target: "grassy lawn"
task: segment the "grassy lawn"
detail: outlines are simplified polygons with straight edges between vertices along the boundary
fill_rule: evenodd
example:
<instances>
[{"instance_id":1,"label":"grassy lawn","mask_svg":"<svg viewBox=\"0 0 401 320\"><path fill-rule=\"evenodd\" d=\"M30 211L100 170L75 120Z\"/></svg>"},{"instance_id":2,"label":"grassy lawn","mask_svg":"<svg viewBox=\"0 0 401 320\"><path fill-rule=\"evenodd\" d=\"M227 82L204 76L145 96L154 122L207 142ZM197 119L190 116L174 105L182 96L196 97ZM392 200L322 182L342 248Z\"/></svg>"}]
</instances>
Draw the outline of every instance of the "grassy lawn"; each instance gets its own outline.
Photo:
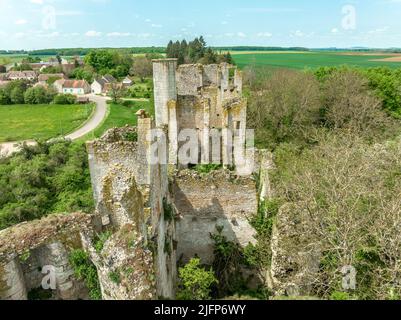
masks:
<instances>
[{"instance_id":1,"label":"grassy lawn","mask_svg":"<svg viewBox=\"0 0 401 320\"><path fill-rule=\"evenodd\" d=\"M68 134L78 128L86 121L93 111L94 105L90 104L86 105L22 105L0 106L0 142L25 140L34 139L48 139Z\"/></svg>"},{"instance_id":2,"label":"grassy lawn","mask_svg":"<svg viewBox=\"0 0 401 320\"><path fill-rule=\"evenodd\" d=\"M109 113L106 119L96 130L80 139L78 140L81 142L92 140L100 137L109 129L115 127L123 127L127 125L133 126L137 126L137 119L136 112L140 110L140 109L144 109L149 112L151 103L148 101L129 101L130 106L126 106L118 104L109 104Z\"/></svg>"},{"instance_id":3,"label":"grassy lawn","mask_svg":"<svg viewBox=\"0 0 401 320\"><path fill-rule=\"evenodd\" d=\"M347 55L343 53L331 52L262 52L258 53L244 52L233 53L234 60L240 68L250 65L274 67L280 68L301 69L309 68L313 69L324 66L337 66L344 65L364 67L365 68L370 67L387 66L393 68L397 68L401 67L401 62L373 61L379 59L388 58L389 56L377 54L378 55Z\"/></svg>"}]
</instances>

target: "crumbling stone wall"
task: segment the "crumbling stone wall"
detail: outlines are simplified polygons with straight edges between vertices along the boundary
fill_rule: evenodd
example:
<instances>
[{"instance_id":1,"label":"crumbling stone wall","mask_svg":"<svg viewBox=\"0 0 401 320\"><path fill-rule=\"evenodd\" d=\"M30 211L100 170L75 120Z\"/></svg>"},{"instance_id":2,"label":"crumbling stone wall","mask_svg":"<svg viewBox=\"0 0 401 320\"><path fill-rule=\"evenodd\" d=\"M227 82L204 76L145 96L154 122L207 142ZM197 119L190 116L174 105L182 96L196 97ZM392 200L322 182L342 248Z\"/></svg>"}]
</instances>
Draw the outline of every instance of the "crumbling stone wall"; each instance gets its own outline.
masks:
<instances>
[{"instance_id":1,"label":"crumbling stone wall","mask_svg":"<svg viewBox=\"0 0 401 320\"><path fill-rule=\"evenodd\" d=\"M160 296L168 298L174 297L175 279L175 249L165 250L166 243L173 243L175 239L175 231L174 224L164 220L164 213L163 202L168 199L168 187L167 166L157 164L153 165L149 162L150 144L150 131L155 127L152 121L142 110L138 115L137 142L124 141L124 137L135 129L129 127L109 130L101 139L88 143L88 150L90 154L90 168L95 191L96 211L102 218L104 228L113 231L113 235L106 243L102 252L94 252L89 239L86 245L98 269L103 294L106 299L155 299ZM109 272L118 273L122 279L121 283L117 284L110 280ZM127 276L127 270L136 270Z\"/></svg>"},{"instance_id":2,"label":"crumbling stone wall","mask_svg":"<svg viewBox=\"0 0 401 320\"><path fill-rule=\"evenodd\" d=\"M177 257L186 262L196 255L200 257L203 263L210 264L214 261L213 248L213 243L209 233L216 233L216 226L224 226L223 233L229 241L237 242L244 248L250 243L255 243L255 231L249 223L249 219L254 216L257 211L258 201L255 181L251 178L237 177L227 170L216 171L206 175L201 175L194 171L180 171L176 176L173 189L174 201L179 217L177 221L178 244Z\"/></svg>"},{"instance_id":3,"label":"crumbling stone wall","mask_svg":"<svg viewBox=\"0 0 401 320\"><path fill-rule=\"evenodd\" d=\"M27 300L29 290L40 288L44 276L41 272L44 266L51 266L55 269L56 289L53 293L55 299L85 299L87 295L83 284L74 277L73 272L68 260L69 252L74 249L82 247L80 232L92 229L93 217L83 213L76 213L67 215L53 215L40 220L20 224L0 232L0 300Z\"/></svg>"}]
</instances>

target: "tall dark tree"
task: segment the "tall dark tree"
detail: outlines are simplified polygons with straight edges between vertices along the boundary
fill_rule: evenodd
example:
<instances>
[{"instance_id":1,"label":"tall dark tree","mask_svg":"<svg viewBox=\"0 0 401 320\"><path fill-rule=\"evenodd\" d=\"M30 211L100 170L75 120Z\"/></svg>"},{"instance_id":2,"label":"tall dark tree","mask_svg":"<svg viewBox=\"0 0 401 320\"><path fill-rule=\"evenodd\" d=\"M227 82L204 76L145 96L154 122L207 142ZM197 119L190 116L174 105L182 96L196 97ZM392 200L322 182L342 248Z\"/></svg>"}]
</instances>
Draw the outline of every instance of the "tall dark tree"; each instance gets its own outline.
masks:
<instances>
[{"instance_id":1,"label":"tall dark tree","mask_svg":"<svg viewBox=\"0 0 401 320\"><path fill-rule=\"evenodd\" d=\"M206 42L203 36L201 36L188 43L186 40L180 41L182 42L176 41L177 42L170 41L167 46L167 58L178 58L178 64L191 63L212 64L214 63L225 62L233 64L233 59L229 53L222 55L217 54L211 47L208 47Z\"/></svg>"}]
</instances>

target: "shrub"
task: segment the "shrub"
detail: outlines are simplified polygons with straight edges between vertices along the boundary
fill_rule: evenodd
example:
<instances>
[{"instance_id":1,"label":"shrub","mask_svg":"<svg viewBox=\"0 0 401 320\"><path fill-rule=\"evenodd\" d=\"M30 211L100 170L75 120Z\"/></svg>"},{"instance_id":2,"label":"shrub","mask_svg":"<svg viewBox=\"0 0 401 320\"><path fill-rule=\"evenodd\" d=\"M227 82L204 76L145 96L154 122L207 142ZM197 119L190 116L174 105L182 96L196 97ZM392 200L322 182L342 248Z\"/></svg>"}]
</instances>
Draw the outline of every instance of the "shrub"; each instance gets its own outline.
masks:
<instances>
[{"instance_id":1,"label":"shrub","mask_svg":"<svg viewBox=\"0 0 401 320\"><path fill-rule=\"evenodd\" d=\"M246 288L246 282L242 275L242 269L245 265L243 250L237 242L228 241L226 237L223 234L223 227L217 226L215 234L210 234L211 239L214 241L214 256L213 269L219 282L218 288L218 296L222 297L236 293L243 292Z\"/></svg>"},{"instance_id":2,"label":"shrub","mask_svg":"<svg viewBox=\"0 0 401 320\"><path fill-rule=\"evenodd\" d=\"M71 105L76 103L76 96L69 94L59 94L55 96L53 102L54 104L65 105Z\"/></svg>"},{"instance_id":3,"label":"shrub","mask_svg":"<svg viewBox=\"0 0 401 320\"><path fill-rule=\"evenodd\" d=\"M112 236L112 232L110 231L106 231L108 232L104 232L96 236L95 240L94 241L94 246L97 253L101 253L101 252L103 249L104 245L107 241Z\"/></svg>"},{"instance_id":4,"label":"shrub","mask_svg":"<svg viewBox=\"0 0 401 320\"><path fill-rule=\"evenodd\" d=\"M181 300L211 300L211 287L218 282L212 270L208 271L200 265L201 262L199 258L194 258L184 267L179 269L179 274L180 282L179 289L177 294L177 298Z\"/></svg>"},{"instance_id":5,"label":"shrub","mask_svg":"<svg viewBox=\"0 0 401 320\"><path fill-rule=\"evenodd\" d=\"M11 92L10 98L12 103L15 104L23 104L24 102L24 93L23 89L19 87L15 87Z\"/></svg>"},{"instance_id":6,"label":"shrub","mask_svg":"<svg viewBox=\"0 0 401 320\"><path fill-rule=\"evenodd\" d=\"M339 300L337 301L351 300L349 293L336 291L331 294L330 300Z\"/></svg>"},{"instance_id":7,"label":"shrub","mask_svg":"<svg viewBox=\"0 0 401 320\"><path fill-rule=\"evenodd\" d=\"M110 280L114 283L118 285L121 283L121 277L118 271L113 271L115 272L110 272L109 275Z\"/></svg>"},{"instance_id":8,"label":"shrub","mask_svg":"<svg viewBox=\"0 0 401 320\"><path fill-rule=\"evenodd\" d=\"M69 260L74 270L74 274L79 280L83 280L89 291L89 295L91 299L96 300L101 300L102 298L100 286L97 272L96 268L92 262L90 261L89 256L85 251L79 249L71 252L70 255Z\"/></svg>"},{"instance_id":9,"label":"shrub","mask_svg":"<svg viewBox=\"0 0 401 320\"><path fill-rule=\"evenodd\" d=\"M193 169L199 173L204 174L212 173L211 172L219 170L223 168L224 167L220 164L207 164L205 165L196 165Z\"/></svg>"}]
</instances>

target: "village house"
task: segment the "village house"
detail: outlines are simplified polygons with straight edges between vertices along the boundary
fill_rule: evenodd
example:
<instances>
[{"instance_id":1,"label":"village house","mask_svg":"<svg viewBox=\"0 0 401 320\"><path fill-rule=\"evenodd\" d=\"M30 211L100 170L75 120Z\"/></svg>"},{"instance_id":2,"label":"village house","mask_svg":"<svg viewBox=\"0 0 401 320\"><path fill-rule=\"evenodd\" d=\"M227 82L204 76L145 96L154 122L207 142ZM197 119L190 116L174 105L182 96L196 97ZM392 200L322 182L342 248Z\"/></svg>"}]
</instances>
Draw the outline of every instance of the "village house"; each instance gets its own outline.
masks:
<instances>
[{"instance_id":1,"label":"village house","mask_svg":"<svg viewBox=\"0 0 401 320\"><path fill-rule=\"evenodd\" d=\"M48 84L49 79L58 80L63 79L67 79L67 78L63 73L59 73L57 74L40 74L38 78L38 82L40 85L44 85Z\"/></svg>"},{"instance_id":2,"label":"village house","mask_svg":"<svg viewBox=\"0 0 401 320\"><path fill-rule=\"evenodd\" d=\"M124 87L122 83L118 83L114 82L115 83L106 83L104 87L104 93L108 94L112 89L116 90L120 90L124 89Z\"/></svg>"},{"instance_id":3,"label":"village house","mask_svg":"<svg viewBox=\"0 0 401 320\"><path fill-rule=\"evenodd\" d=\"M123 86L125 87L129 87L133 85L134 83L132 79L127 76L122 82Z\"/></svg>"},{"instance_id":4,"label":"village house","mask_svg":"<svg viewBox=\"0 0 401 320\"><path fill-rule=\"evenodd\" d=\"M113 76L109 75L106 75L100 78L96 78L92 84L91 85L91 89L92 93L96 94L100 94L105 93L107 92L106 88L107 88L106 84L116 83L117 81Z\"/></svg>"},{"instance_id":5,"label":"village house","mask_svg":"<svg viewBox=\"0 0 401 320\"><path fill-rule=\"evenodd\" d=\"M85 94L90 93L91 89L91 88L87 81L85 80L69 80L61 79L56 81L55 80L54 86L59 93L66 94L81 95Z\"/></svg>"},{"instance_id":6,"label":"village house","mask_svg":"<svg viewBox=\"0 0 401 320\"><path fill-rule=\"evenodd\" d=\"M7 75L8 80L23 80L32 81L36 80L37 76L36 72L34 71L10 71Z\"/></svg>"}]
</instances>

